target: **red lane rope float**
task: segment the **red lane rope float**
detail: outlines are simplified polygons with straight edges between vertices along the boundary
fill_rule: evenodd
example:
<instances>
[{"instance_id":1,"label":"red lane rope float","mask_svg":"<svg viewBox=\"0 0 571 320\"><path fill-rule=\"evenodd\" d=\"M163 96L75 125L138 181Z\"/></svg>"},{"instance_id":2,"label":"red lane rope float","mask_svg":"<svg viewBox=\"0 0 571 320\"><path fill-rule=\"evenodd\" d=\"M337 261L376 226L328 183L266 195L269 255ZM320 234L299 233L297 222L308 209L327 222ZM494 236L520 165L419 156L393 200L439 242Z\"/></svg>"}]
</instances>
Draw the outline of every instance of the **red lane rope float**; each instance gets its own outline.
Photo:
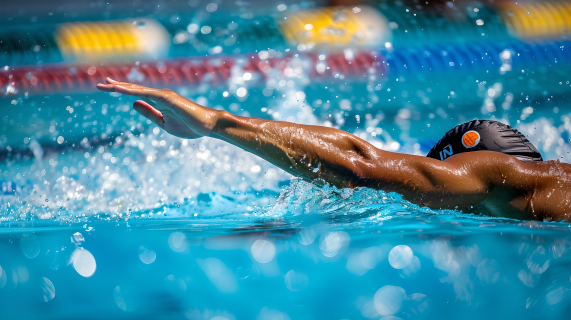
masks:
<instances>
[{"instance_id":1,"label":"red lane rope float","mask_svg":"<svg viewBox=\"0 0 571 320\"><path fill-rule=\"evenodd\" d=\"M215 84L221 84L228 83L232 76L233 68L237 66L239 71L261 74L263 80L274 70L283 72L293 65L302 66L303 72L311 78L333 79L341 75L345 78L356 78L374 75L379 78L386 76L388 70L383 56L377 52L359 52L348 60L343 53L331 54L321 61L318 55L313 53L299 54L290 54L281 58L271 58L262 60L255 55L224 57L211 57L203 59L167 60L156 62L116 65L83 66L71 65L56 65L41 67L24 67L0 71L0 87L3 96L16 96L26 94L62 94L78 92L96 92L96 84L104 82L106 77L110 77L116 80L154 86L167 86L198 85L202 83Z\"/></svg>"}]
</instances>

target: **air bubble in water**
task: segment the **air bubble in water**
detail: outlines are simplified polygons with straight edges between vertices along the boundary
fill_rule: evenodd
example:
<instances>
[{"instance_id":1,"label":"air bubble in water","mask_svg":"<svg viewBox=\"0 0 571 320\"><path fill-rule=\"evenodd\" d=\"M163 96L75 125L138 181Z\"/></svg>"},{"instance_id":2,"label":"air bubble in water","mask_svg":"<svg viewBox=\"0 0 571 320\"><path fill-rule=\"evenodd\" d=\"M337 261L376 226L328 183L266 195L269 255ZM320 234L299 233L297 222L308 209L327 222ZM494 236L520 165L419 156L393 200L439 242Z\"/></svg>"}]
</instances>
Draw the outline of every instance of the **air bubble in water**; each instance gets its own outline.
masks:
<instances>
[{"instance_id":1,"label":"air bubble in water","mask_svg":"<svg viewBox=\"0 0 571 320\"><path fill-rule=\"evenodd\" d=\"M404 296L406 296L404 289L396 286L388 285L381 288L375 293L374 298L374 302L375 308L380 315L385 316L391 316L397 313L400 309L402 305Z\"/></svg>"},{"instance_id":2,"label":"air bubble in water","mask_svg":"<svg viewBox=\"0 0 571 320\"><path fill-rule=\"evenodd\" d=\"M474 284L472 280L471 281L468 275L466 275L459 277L454 283L453 289L456 294L456 299L458 300L462 300L470 302L473 296L474 292Z\"/></svg>"},{"instance_id":3,"label":"air bubble in water","mask_svg":"<svg viewBox=\"0 0 571 320\"><path fill-rule=\"evenodd\" d=\"M453 283L457 280L460 275L460 270L461 268L458 262L454 260L445 260L447 261L442 261L436 266L439 270L439 280L443 283Z\"/></svg>"},{"instance_id":4,"label":"air bubble in water","mask_svg":"<svg viewBox=\"0 0 571 320\"><path fill-rule=\"evenodd\" d=\"M5 270L0 266L0 288L3 288L5 285L7 281L7 275Z\"/></svg>"},{"instance_id":5,"label":"air bubble in water","mask_svg":"<svg viewBox=\"0 0 571 320\"><path fill-rule=\"evenodd\" d=\"M299 232L298 238L299 242L303 245L308 245L314 242L316 237L316 234L314 230L310 228L306 228Z\"/></svg>"},{"instance_id":6,"label":"air bubble in water","mask_svg":"<svg viewBox=\"0 0 571 320\"><path fill-rule=\"evenodd\" d=\"M217 10L218 6L216 3L211 3L206 6L206 10L209 12L215 12Z\"/></svg>"},{"instance_id":7,"label":"air bubble in water","mask_svg":"<svg viewBox=\"0 0 571 320\"><path fill-rule=\"evenodd\" d=\"M75 232L71 238L72 243L73 243L77 245L81 245L85 240L84 236L81 233L77 232L76 233Z\"/></svg>"},{"instance_id":8,"label":"air bubble in water","mask_svg":"<svg viewBox=\"0 0 571 320\"><path fill-rule=\"evenodd\" d=\"M271 261L274 257L276 252L275 247L273 243L266 240L260 239L255 241L251 248L251 254L255 260L261 263L266 263Z\"/></svg>"},{"instance_id":9,"label":"air bubble in water","mask_svg":"<svg viewBox=\"0 0 571 320\"><path fill-rule=\"evenodd\" d=\"M413 258L408 266L404 268L399 270L399 275L403 278L411 278L413 277L420 271L421 267L421 263L419 258L415 256L413 256Z\"/></svg>"},{"instance_id":10,"label":"air bubble in water","mask_svg":"<svg viewBox=\"0 0 571 320\"><path fill-rule=\"evenodd\" d=\"M147 248L146 248L143 246L139 246L139 257L142 263L143 262L145 264L149 264L153 263L156 259L156 252Z\"/></svg>"},{"instance_id":11,"label":"air bubble in water","mask_svg":"<svg viewBox=\"0 0 571 320\"><path fill-rule=\"evenodd\" d=\"M19 279L18 281L18 276L16 272L16 270L4 270L4 280L2 280L2 276L0 276L0 283L5 291L11 291L15 289L18 285Z\"/></svg>"},{"instance_id":12,"label":"air bubble in water","mask_svg":"<svg viewBox=\"0 0 571 320\"><path fill-rule=\"evenodd\" d=\"M23 235L20 239L20 246L24 254L27 258L31 259L35 257L39 254L40 250L40 242L35 235L31 234L25 234L27 235Z\"/></svg>"},{"instance_id":13,"label":"air bubble in water","mask_svg":"<svg viewBox=\"0 0 571 320\"><path fill-rule=\"evenodd\" d=\"M308 285L309 280L308 276L302 273L296 272L293 270L291 270L286 274L285 279L286 287L291 291L299 291L305 289Z\"/></svg>"},{"instance_id":14,"label":"air bubble in water","mask_svg":"<svg viewBox=\"0 0 571 320\"><path fill-rule=\"evenodd\" d=\"M40 282L41 294L42 292L41 300L45 302L49 302L51 300L55 297L55 288L53 284L48 278L44 277L42 277Z\"/></svg>"},{"instance_id":15,"label":"air bubble in water","mask_svg":"<svg viewBox=\"0 0 571 320\"><path fill-rule=\"evenodd\" d=\"M174 232L169 236L168 241L169 245L172 250L176 252L182 252L186 249L187 245L186 241L186 237L183 233L179 232Z\"/></svg>"},{"instance_id":16,"label":"air bubble in water","mask_svg":"<svg viewBox=\"0 0 571 320\"><path fill-rule=\"evenodd\" d=\"M319 247L323 255L327 257L334 257L342 248L346 246L350 239L348 233L341 231L337 232L331 232L321 237Z\"/></svg>"},{"instance_id":17,"label":"air bubble in water","mask_svg":"<svg viewBox=\"0 0 571 320\"><path fill-rule=\"evenodd\" d=\"M89 277L93 275L96 269L96 262L93 256L89 251L85 249L80 247L75 250L72 255L72 260L74 269L83 277Z\"/></svg>"},{"instance_id":18,"label":"air bubble in water","mask_svg":"<svg viewBox=\"0 0 571 320\"><path fill-rule=\"evenodd\" d=\"M395 247L390 251L389 256L389 262L392 267L396 269L402 269L406 267L411 263L413 256L413 252L411 248L405 245L400 245Z\"/></svg>"}]
</instances>

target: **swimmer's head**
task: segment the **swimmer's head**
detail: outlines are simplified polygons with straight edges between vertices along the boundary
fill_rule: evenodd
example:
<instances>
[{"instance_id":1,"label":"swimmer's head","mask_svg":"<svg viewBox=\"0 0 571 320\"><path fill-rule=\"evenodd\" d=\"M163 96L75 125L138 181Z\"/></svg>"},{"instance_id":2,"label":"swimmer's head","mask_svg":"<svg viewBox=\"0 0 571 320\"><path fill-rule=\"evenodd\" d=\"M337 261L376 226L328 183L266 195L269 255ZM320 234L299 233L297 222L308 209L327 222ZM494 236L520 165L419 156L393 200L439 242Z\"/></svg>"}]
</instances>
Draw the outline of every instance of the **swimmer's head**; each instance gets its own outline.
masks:
<instances>
[{"instance_id":1,"label":"swimmer's head","mask_svg":"<svg viewBox=\"0 0 571 320\"><path fill-rule=\"evenodd\" d=\"M474 151L486 150L504 153L515 157L523 161L543 161L541 154L525 136L515 129L498 121L486 120L473 120L457 126L451 130L438 142L432 147L426 156L434 159L443 160L455 154Z\"/></svg>"}]
</instances>

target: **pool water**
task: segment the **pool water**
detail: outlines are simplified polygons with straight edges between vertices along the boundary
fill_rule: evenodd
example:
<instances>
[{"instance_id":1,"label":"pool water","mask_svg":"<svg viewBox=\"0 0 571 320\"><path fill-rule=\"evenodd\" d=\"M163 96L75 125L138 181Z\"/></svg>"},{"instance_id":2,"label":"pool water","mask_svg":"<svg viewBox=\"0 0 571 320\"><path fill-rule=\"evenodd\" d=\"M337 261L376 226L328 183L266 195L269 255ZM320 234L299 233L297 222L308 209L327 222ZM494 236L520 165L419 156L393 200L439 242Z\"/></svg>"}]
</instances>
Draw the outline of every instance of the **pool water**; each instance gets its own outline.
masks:
<instances>
[{"instance_id":1,"label":"pool water","mask_svg":"<svg viewBox=\"0 0 571 320\"><path fill-rule=\"evenodd\" d=\"M521 221L493 217L468 215L458 211L422 209L401 199L400 195L367 189L320 188L294 178L266 162L231 145L212 139L184 140L170 136L131 110L133 98L114 94L84 94L1 97L0 158L0 315L1 319L154 318L177 319L447 319L564 318L571 309L570 223ZM245 96L228 95L228 86L203 85L173 89L201 104L241 115L309 124L332 126L351 132L385 150L422 155L453 126L475 118L498 119L519 128L538 148L545 159L569 162L571 130L567 73L557 65L531 65L519 74L467 70L467 74L439 72L434 74L403 70L384 78L312 80L298 77L281 86L276 75L250 85ZM407 62L407 54L395 55L391 61Z\"/></svg>"},{"instance_id":2,"label":"pool water","mask_svg":"<svg viewBox=\"0 0 571 320\"><path fill-rule=\"evenodd\" d=\"M86 96L39 96L20 99L3 117L3 144L0 246L0 314L3 319L68 318L261 319L423 319L452 318L479 319L564 317L570 307L571 295L569 223L519 221L422 208L402 200L399 195L366 189L320 188L292 177L250 154L214 139L184 140L172 137L132 113L131 98L99 93ZM251 88L245 102L223 97L221 89L207 87L184 92L195 101L243 115L294 120L303 123L334 125L365 138L379 147L397 152L424 154L447 130L458 123L477 117L504 119L519 128L538 146L545 158L568 160L570 122L565 97L535 96L520 105L509 91L496 102L498 111L488 112L483 101L459 101L456 109L444 108L434 103L415 108L396 103L385 108L358 106L360 90L367 96L367 83L338 82L330 84L318 83L266 97L260 88ZM327 93L342 101L326 105Z\"/></svg>"}]
</instances>

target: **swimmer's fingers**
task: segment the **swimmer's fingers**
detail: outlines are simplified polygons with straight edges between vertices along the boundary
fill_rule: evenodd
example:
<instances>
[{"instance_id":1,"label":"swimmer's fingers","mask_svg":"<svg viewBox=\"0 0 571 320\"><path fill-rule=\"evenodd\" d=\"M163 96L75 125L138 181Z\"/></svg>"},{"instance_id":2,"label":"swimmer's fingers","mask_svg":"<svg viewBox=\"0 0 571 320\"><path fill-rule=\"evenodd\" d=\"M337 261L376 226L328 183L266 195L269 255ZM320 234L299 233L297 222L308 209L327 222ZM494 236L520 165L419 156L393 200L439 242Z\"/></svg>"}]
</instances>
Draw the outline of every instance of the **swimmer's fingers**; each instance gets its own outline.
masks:
<instances>
[{"instance_id":1,"label":"swimmer's fingers","mask_svg":"<svg viewBox=\"0 0 571 320\"><path fill-rule=\"evenodd\" d=\"M162 113L153 107L148 103L144 101L140 100L138 100L133 103L133 107L138 113L142 115L146 118L150 120L154 123L160 127L164 129L164 119Z\"/></svg>"},{"instance_id":2,"label":"swimmer's fingers","mask_svg":"<svg viewBox=\"0 0 571 320\"><path fill-rule=\"evenodd\" d=\"M147 98L154 99L160 101L164 101L168 99L169 95L173 95L172 91L164 89L159 89L151 88L131 83L123 82L116 81L108 77L106 80L109 84L100 84L97 86L99 90L106 91L113 91L124 94L134 96L138 96L143 98Z\"/></svg>"},{"instance_id":3,"label":"swimmer's fingers","mask_svg":"<svg viewBox=\"0 0 571 320\"><path fill-rule=\"evenodd\" d=\"M121 82L116 81L108 77L106 79L107 84L98 83L96 87L101 91L111 92L115 92L115 86L116 84L120 84Z\"/></svg>"},{"instance_id":4,"label":"swimmer's fingers","mask_svg":"<svg viewBox=\"0 0 571 320\"><path fill-rule=\"evenodd\" d=\"M148 98L156 98L163 97L165 94L161 94L161 90L159 89L150 88L130 83L116 82L117 83L103 84L97 84L97 88L101 91L112 92L116 92L128 95L137 96Z\"/></svg>"},{"instance_id":5,"label":"swimmer's fingers","mask_svg":"<svg viewBox=\"0 0 571 320\"><path fill-rule=\"evenodd\" d=\"M97 84L97 89L101 91L110 92L115 92L115 89L113 84Z\"/></svg>"}]
</instances>

